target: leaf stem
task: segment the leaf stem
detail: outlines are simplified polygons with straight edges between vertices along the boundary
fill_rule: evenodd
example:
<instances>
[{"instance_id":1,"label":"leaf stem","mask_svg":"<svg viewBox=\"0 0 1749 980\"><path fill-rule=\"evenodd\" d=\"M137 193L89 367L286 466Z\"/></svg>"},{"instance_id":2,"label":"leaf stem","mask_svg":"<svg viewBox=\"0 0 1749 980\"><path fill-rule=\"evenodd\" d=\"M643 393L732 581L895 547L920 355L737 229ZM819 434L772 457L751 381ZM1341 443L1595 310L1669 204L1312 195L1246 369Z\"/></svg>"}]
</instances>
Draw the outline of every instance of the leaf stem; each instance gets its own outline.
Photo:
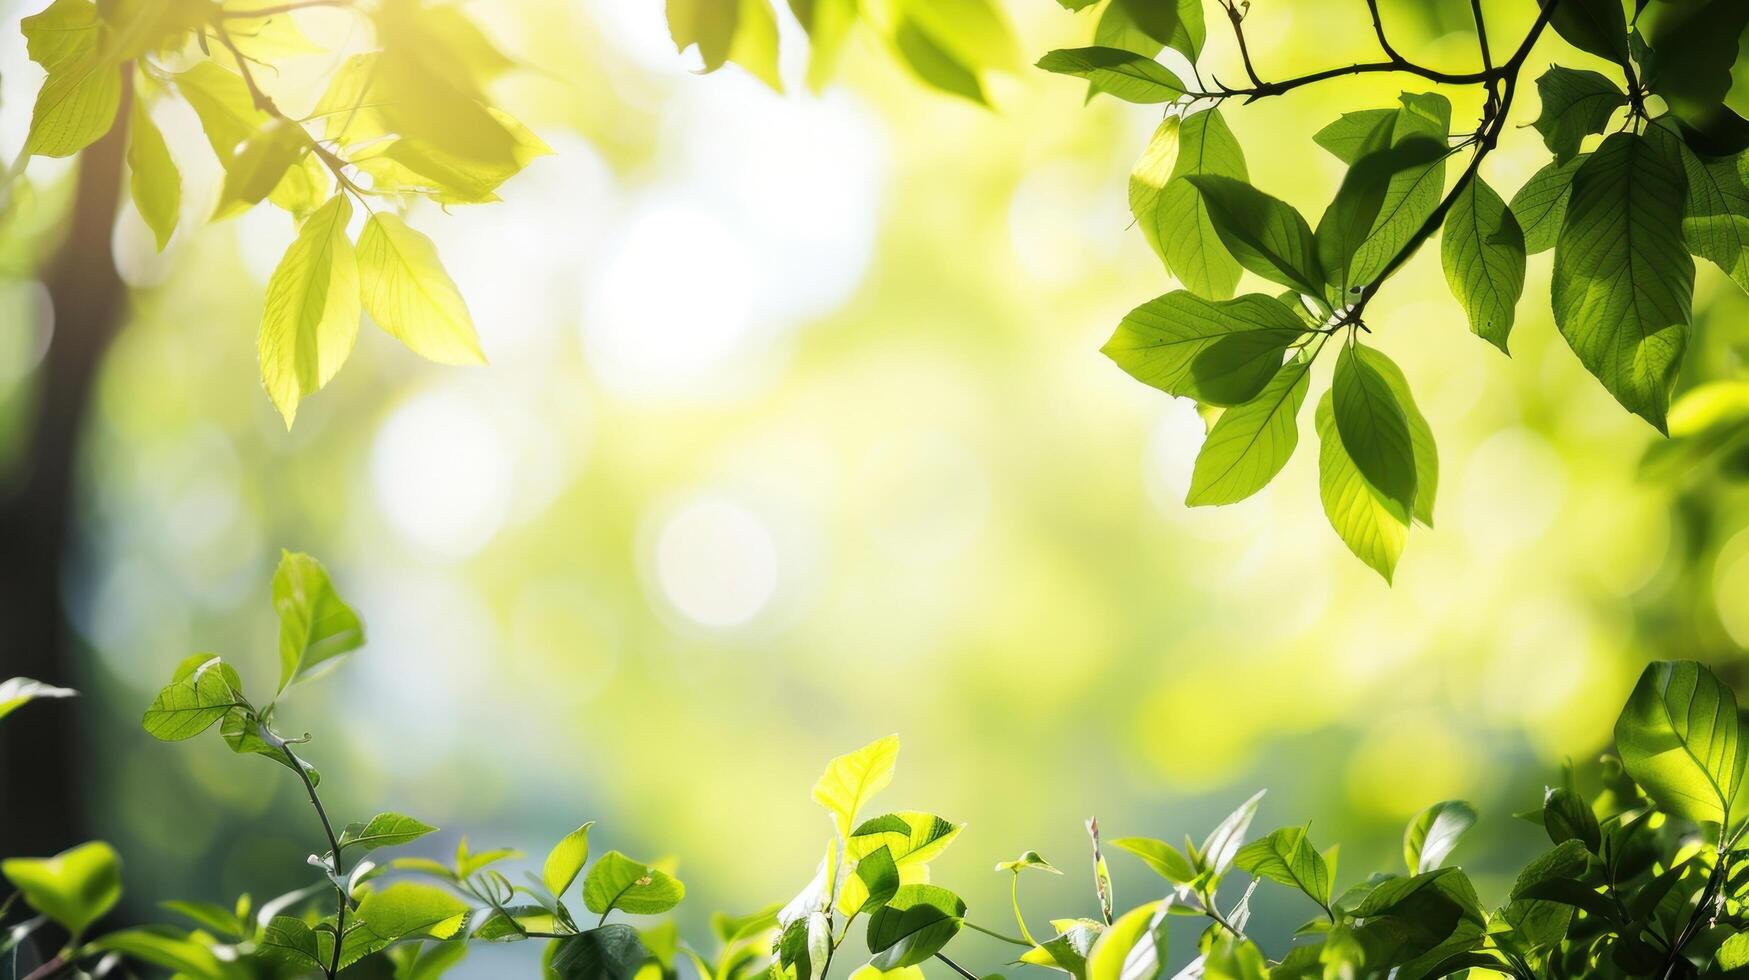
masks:
<instances>
[{"instance_id":1,"label":"leaf stem","mask_svg":"<svg viewBox=\"0 0 1749 980\"><path fill-rule=\"evenodd\" d=\"M349 901L346 887L339 882L344 880L343 856L337 837L305 764L291 749L286 741L262 723L258 728L262 738L280 750L300 777L309 799L319 818L330 846L333 859L332 871L338 894L334 946L330 963L325 970L326 976L332 979L339 971L341 953L345 931L345 919Z\"/></svg>"},{"instance_id":2,"label":"leaf stem","mask_svg":"<svg viewBox=\"0 0 1749 980\"><path fill-rule=\"evenodd\" d=\"M966 927L1007 943L1029 949L1038 944L1030 939L1024 940L1015 938L1004 934L978 925L968 920L962 920L962 924Z\"/></svg>"},{"instance_id":3,"label":"leaf stem","mask_svg":"<svg viewBox=\"0 0 1749 980\"><path fill-rule=\"evenodd\" d=\"M1011 901L1017 924L1022 937L1031 945L1037 945L1025 922L1024 917L1018 898L1018 886L1019 874L1017 870L1011 874Z\"/></svg>"},{"instance_id":4,"label":"leaf stem","mask_svg":"<svg viewBox=\"0 0 1749 980\"><path fill-rule=\"evenodd\" d=\"M938 952L935 957L946 964L959 974L965 980L978 980L975 974L968 971L942 953Z\"/></svg>"}]
</instances>

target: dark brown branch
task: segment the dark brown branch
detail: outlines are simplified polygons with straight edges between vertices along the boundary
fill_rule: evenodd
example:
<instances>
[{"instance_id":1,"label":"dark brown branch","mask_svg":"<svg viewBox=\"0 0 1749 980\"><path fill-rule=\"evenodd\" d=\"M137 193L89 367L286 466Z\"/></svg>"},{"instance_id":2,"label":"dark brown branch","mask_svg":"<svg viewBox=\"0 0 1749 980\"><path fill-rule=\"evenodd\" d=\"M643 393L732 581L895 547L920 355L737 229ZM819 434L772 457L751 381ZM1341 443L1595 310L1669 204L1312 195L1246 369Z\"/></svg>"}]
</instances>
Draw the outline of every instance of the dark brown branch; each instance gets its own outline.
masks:
<instances>
[{"instance_id":1,"label":"dark brown branch","mask_svg":"<svg viewBox=\"0 0 1749 980\"><path fill-rule=\"evenodd\" d=\"M1378 0L1367 0L1370 15L1375 35L1382 50L1392 61L1399 62L1407 61L1393 47L1387 37L1383 24Z\"/></svg>"}]
</instances>

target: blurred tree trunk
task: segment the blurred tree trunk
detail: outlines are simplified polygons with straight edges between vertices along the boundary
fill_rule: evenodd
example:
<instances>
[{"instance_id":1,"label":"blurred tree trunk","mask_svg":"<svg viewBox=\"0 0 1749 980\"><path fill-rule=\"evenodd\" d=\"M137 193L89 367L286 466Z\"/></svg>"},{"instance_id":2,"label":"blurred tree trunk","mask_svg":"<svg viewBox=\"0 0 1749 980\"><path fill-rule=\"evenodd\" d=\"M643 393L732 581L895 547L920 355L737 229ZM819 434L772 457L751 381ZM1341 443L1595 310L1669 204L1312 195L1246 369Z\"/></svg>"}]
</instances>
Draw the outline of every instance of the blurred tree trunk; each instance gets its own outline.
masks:
<instances>
[{"instance_id":1,"label":"blurred tree trunk","mask_svg":"<svg viewBox=\"0 0 1749 980\"><path fill-rule=\"evenodd\" d=\"M37 377L40 393L21 476L0 503L0 677L22 675L54 684L84 687L77 643L67 622L65 593L75 514L78 449L99 366L122 321L127 294L114 263L111 238L122 185L132 65L123 65L123 97L112 130L81 154L75 196L63 241L41 271L53 308L53 334ZM86 839L89 823L83 804L83 715L93 709L84 698L26 706L0 722L0 855L47 855Z\"/></svg>"}]
</instances>

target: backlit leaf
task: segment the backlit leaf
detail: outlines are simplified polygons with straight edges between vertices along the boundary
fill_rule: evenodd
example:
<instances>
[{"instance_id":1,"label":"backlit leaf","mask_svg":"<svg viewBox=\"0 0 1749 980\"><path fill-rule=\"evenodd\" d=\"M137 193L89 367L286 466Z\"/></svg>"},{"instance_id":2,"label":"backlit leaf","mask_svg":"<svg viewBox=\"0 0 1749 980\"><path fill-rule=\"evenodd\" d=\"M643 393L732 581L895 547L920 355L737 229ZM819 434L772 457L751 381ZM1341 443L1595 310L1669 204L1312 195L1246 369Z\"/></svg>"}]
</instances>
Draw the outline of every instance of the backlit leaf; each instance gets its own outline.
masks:
<instances>
[{"instance_id":1,"label":"backlit leaf","mask_svg":"<svg viewBox=\"0 0 1749 980\"><path fill-rule=\"evenodd\" d=\"M484 363L473 323L462 297L442 265L430 239L406 225L399 216L389 212L377 212L368 219L357 241L357 259L364 307L378 324L418 354L441 364Z\"/></svg>"},{"instance_id":2,"label":"backlit leaf","mask_svg":"<svg viewBox=\"0 0 1749 980\"><path fill-rule=\"evenodd\" d=\"M344 194L338 194L307 219L268 281L258 344L262 383L290 428L302 399L324 386L347 360L356 338L360 314L359 278L355 254L346 229L353 209Z\"/></svg>"}]
</instances>

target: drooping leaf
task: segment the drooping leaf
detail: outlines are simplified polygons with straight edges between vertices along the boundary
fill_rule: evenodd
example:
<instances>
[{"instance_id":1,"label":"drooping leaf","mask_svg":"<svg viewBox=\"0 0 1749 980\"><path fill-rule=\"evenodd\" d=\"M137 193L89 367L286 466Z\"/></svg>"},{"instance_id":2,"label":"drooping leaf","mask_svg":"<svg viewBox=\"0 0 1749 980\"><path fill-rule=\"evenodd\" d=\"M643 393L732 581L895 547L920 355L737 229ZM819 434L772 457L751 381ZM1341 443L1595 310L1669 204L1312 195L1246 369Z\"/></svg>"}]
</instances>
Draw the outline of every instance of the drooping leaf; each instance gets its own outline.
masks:
<instances>
[{"instance_id":1,"label":"drooping leaf","mask_svg":"<svg viewBox=\"0 0 1749 980\"><path fill-rule=\"evenodd\" d=\"M551 960L551 970L561 980L631 980L650 957L635 929L629 925L614 923L580 933L557 941Z\"/></svg>"},{"instance_id":2,"label":"drooping leaf","mask_svg":"<svg viewBox=\"0 0 1749 980\"><path fill-rule=\"evenodd\" d=\"M355 253L346 231L352 207L344 193L336 195L307 219L268 281L258 346L263 385L290 428L301 400L327 384L349 356L358 331L360 311L359 280Z\"/></svg>"},{"instance_id":3,"label":"drooping leaf","mask_svg":"<svg viewBox=\"0 0 1749 980\"><path fill-rule=\"evenodd\" d=\"M151 118L144 98L135 98L130 114L127 160L130 173L130 195L142 219L152 231L159 251L164 249L178 224L181 198L181 174L170 156L162 134Z\"/></svg>"},{"instance_id":4,"label":"drooping leaf","mask_svg":"<svg viewBox=\"0 0 1749 980\"><path fill-rule=\"evenodd\" d=\"M1229 301L1209 301L1187 291L1177 291L1154 299L1128 313L1102 351L1134 378L1163 391L1214 405L1239 405L1256 397L1281 368L1286 349L1306 335L1304 324L1294 312L1272 297L1252 293Z\"/></svg>"},{"instance_id":5,"label":"drooping leaf","mask_svg":"<svg viewBox=\"0 0 1749 980\"><path fill-rule=\"evenodd\" d=\"M0 862L0 875L8 880L32 909L54 921L76 937L113 907L121 895L121 860L111 845L99 841L79 845L50 858L10 858Z\"/></svg>"},{"instance_id":6,"label":"drooping leaf","mask_svg":"<svg viewBox=\"0 0 1749 980\"><path fill-rule=\"evenodd\" d=\"M1523 233L1514 215L1491 187L1477 174L1458 192L1447 214L1441 238L1441 258L1447 282L1467 313L1472 332L1506 353L1516 305L1523 290L1527 259Z\"/></svg>"},{"instance_id":7,"label":"drooping leaf","mask_svg":"<svg viewBox=\"0 0 1749 980\"><path fill-rule=\"evenodd\" d=\"M583 891L586 908L599 915L615 909L631 914L658 914L674 907L684 898L685 888L682 882L663 871L633 860L618 851L609 851L601 856L586 876Z\"/></svg>"},{"instance_id":8,"label":"drooping leaf","mask_svg":"<svg viewBox=\"0 0 1749 980\"><path fill-rule=\"evenodd\" d=\"M1389 582L1407 539L1411 515L1400 504L1372 486L1349 455L1336 426L1332 394L1327 392L1320 402L1316 414L1316 426L1320 440L1319 477L1320 498L1331 525L1350 550Z\"/></svg>"},{"instance_id":9,"label":"drooping leaf","mask_svg":"<svg viewBox=\"0 0 1749 980\"><path fill-rule=\"evenodd\" d=\"M1629 63L1627 24L1620 0L1561 0L1550 13L1549 23L1564 40L1583 51L1622 64ZM1542 6L1547 7L1551 0L1542 0Z\"/></svg>"},{"instance_id":10,"label":"drooping leaf","mask_svg":"<svg viewBox=\"0 0 1749 980\"><path fill-rule=\"evenodd\" d=\"M430 239L406 225L400 217L390 212L377 212L366 223L356 246L363 305L377 324L423 357L444 364L472 364L485 362L473 323L462 297L442 265Z\"/></svg>"},{"instance_id":11,"label":"drooping leaf","mask_svg":"<svg viewBox=\"0 0 1749 980\"><path fill-rule=\"evenodd\" d=\"M1666 812L1692 820L1724 823L1729 818L1749 764L1749 740L1743 737L1734 693L1703 665L1692 661L1652 663L1645 669L1618 718L1615 731L1617 750L1628 773Z\"/></svg>"},{"instance_id":12,"label":"drooping leaf","mask_svg":"<svg viewBox=\"0 0 1749 980\"><path fill-rule=\"evenodd\" d=\"M1334 419L1346 453L1370 484L1407 512L1412 511L1416 495L1416 466L1407 417L1392 388L1370 359L1359 353L1363 346L1356 344L1342 347L1337 360L1332 389Z\"/></svg>"},{"instance_id":13,"label":"drooping leaf","mask_svg":"<svg viewBox=\"0 0 1749 980\"><path fill-rule=\"evenodd\" d=\"M1323 274L1318 263L1316 243L1310 226L1290 205L1234 178L1200 173L1183 178L1200 192L1215 230L1230 253L1245 268L1265 278L1312 296L1321 293Z\"/></svg>"},{"instance_id":14,"label":"drooping leaf","mask_svg":"<svg viewBox=\"0 0 1749 980\"><path fill-rule=\"evenodd\" d=\"M1364 153L1388 145L1395 128L1399 113L1398 109L1382 108L1346 112L1335 121L1314 134L1314 141L1347 165L1353 166Z\"/></svg>"},{"instance_id":15,"label":"drooping leaf","mask_svg":"<svg viewBox=\"0 0 1749 980\"><path fill-rule=\"evenodd\" d=\"M1745 157L1702 158L1683 145L1680 150L1687 183L1682 230L1689 252L1714 263L1744 289L1749 291L1749 182L1745 176Z\"/></svg>"},{"instance_id":16,"label":"drooping leaf","mask_svg":"<svg viewBox=\"0 0 1749 980\"><path fill-rule=\"evenodd\" d=\"M1037 67L1054 73L1078 76L1097 83L1100 90L1129 103L1154 104L1173 101L1185 94L1183 83L1172 72L1150 57L1131 51L1106 46L1053 50L1038 61Z\"/></svg>"},{"instance_id":17,"label":"drooping leaf","mask_svg":"<svg viewBox=\"0 0 1749 980\"><path fill-rule=\"evenodd\" d=\"M1351 287L1369 284L1377 279L1414 238L1436 208L1444 193L1446 153L1431 159L1424 159L1393 172L1380 200L1370 229L1353 253L1346 278ZM1438 93L1403 93L1391 136L1392 146L1407 146L1429 140L1444 146L1450 126L1451 103Z\"/></svg>"},{"instance_id":18,"label":"drooping leaf","mask_svg":"<svg viewBox=\"0 0 1749 980\"><path fill-rule=\"evenodd\" d=\"M1298 441L1297 414L1308 392L1310 359L1302 355L1289 361L1254 399L1223 412L1206 438L1194 465L1186 504L1193 506L1229 504L1242 500L1263 488L1285 465Z\"/></svg>"},{"instance_id":19,"label":"drooping leaf","mask_svg":"<svg viewBox=\"0 0 1749 980\"><path fill-rule=\"evenodd\" d=\"M1558 165L1576 156L1585 135L1603 133L1613 113L1628 104L1627 96L1613 81L1597 72L1553 66L1535 81L1543 104L1541 114L1533 124L1540 133Z\"/></svg>"},{"instance_id":20,"label":"drooping leaf","mask_svg":"<svg viewBox=\"0 0 1749 980\"><path fill-rule=\"evenodd\" d=\"M1622 405L1663 432L1670 394L1687 344L1695 268L1681 236L1686 179L1676 152L1658 141L1656 127L1644 136L1621 132L1608 137L1574 174L1572 194L1556 248L1552 295L1556 324L1584 365Z\"/></svg>"},{"instance_id":21,"label":"drooping leaf","mask_svg":"<svg viewBox=\"0 0 1749 980\"><path fill-rule=\"evenodd\" d=\"M359 648L365 642L363 625L356 613L339 597L324 566L308 554L283 551L272 584L272 602L280 624L278 648L280 667L279 689L283 690L298 678L324 662Z\"/></svg>"}]
</instances>

